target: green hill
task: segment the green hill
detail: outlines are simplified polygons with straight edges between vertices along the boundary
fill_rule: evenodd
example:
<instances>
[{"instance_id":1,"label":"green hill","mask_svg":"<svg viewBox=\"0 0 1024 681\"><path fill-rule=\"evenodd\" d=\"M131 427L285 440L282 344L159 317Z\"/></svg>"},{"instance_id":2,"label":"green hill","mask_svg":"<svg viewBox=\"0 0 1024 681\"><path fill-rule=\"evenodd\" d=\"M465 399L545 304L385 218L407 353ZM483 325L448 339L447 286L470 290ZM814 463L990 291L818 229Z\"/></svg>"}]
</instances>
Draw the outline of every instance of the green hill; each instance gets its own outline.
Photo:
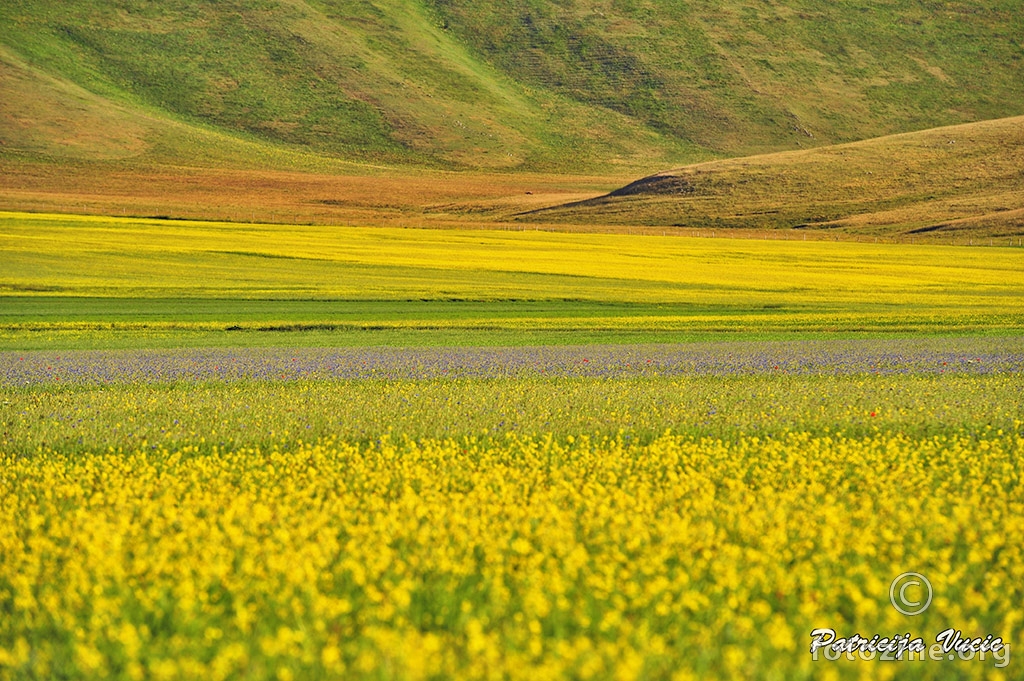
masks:
<instances>
[{"instance_id":1,"label":"green hill","mask_svg":"<svg viewBox=\"0 0 1024 681\"><path fill-rule=\"evenodd\" d=\"M828 144L1024 113L1024 15L1017 0L979 4L904 0L870 4L826 1L579 0L485 3L456 0L187 2L183 0L13 0L0 4L0 159L133 159L138 162L288 167L344 162L445 168L567 170L620 174L627 169L653 170L702 160Z\"/></svg>"}]
</instances>

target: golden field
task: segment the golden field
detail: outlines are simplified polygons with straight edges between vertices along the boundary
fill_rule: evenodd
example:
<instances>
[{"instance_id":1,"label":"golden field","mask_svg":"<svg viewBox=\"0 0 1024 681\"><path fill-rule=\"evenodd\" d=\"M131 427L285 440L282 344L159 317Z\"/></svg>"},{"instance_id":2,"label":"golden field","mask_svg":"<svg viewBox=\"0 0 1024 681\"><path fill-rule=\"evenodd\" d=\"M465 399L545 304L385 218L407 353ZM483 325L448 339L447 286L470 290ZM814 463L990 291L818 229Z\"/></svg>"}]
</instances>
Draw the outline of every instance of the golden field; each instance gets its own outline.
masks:
<instances>
[{"instance_id":1,"label":"golden field","mask_svg":"<svg viewBox=\"0 0 1024 681\"><path fill-rule=\"evenodd\" d=\"M1018 294L1024 284L1024 251L1014 248L975 249L940 246L911 247L893 244L701 239L655 235L574 234L527 231L425 230L296 225L292 226L107 218L18 213L1 213L0 247L5 263L0 289L8 294L108 297L296 298L394 300L564 300L665 303L769 313L781 307L791 314L831 315L860 314L866 319L899 316L1019 315L1024 309L1024 299Z\"/></svg>"}]
</instances>

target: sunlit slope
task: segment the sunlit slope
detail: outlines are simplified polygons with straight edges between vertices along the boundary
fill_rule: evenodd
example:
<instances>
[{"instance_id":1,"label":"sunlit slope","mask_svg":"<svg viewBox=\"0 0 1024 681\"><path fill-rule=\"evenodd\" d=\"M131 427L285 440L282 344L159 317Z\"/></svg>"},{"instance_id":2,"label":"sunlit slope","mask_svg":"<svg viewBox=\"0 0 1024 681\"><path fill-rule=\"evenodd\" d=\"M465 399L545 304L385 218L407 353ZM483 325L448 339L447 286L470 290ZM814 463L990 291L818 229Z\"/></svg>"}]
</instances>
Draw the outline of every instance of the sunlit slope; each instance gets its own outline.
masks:
<instances>
[{"instance_id":1,"label":"sunlit slope","mask_svg":"<svg viewBox=\"0 0 1024 681\"><path fill-rule=\"evenodd\" d=\"M0 288L7 296L181 298L183 318L188 318L189 298L414 301L488 301L514 304L527 301L580 301L594 317L593 303L671 306L670 313L656 312L657 319L616 318L616 308L609 308L608 326L714 324L727 317L753 328L878 326L929 322L947 329L1015 326L1024 318L1024 254L1018 249L981 249L863 244L699 239L532 232L447 231L297 226L286 231L276 226L0 214L0 250L5 256ZM514 313L519 326L541 323ZM309 323L326 321L311 308Z\"/></svg>"},{"instance_id":2,"label":"sunlit slope","mask_svg":"<svg viewBox=\"0 0 1024 681\"><path fill-rule=\"evenodd\" d=\"M941 125L1024 114L1023 46L1024 16L1011 0L968 6L905 0L866 7L795 0L761 3L658 0L638 3L577 0L563 2L473 3L463 0L401 0L352 3L333 0L244 3L66 0L22 0L0 4L0 64L4 103L0 113L0 157L21 154L63 158L205 159L211 130L281 149L303 150L364 163L456 167L606 170L625 166L651 169L711 158L827 144ZM245 163L246 154L214 154L213 163ZM287 165L288 159L270 155L263 164Z\"/></svg>"},{"instance_id":3,"label":"sunlit slope","mask_svg":"<svg viewBox=\"0 0 1024 681\"><path fill-rule=\"evenodd\" d=\"M1024 234L1024 116L893 136L813 150L796 151L698 164L644 178L603 197L522 215L521 219L592 224L624 224L722 228L792 228L939 240L966 235L997 237Z\"/></svg>"}]
</instances>

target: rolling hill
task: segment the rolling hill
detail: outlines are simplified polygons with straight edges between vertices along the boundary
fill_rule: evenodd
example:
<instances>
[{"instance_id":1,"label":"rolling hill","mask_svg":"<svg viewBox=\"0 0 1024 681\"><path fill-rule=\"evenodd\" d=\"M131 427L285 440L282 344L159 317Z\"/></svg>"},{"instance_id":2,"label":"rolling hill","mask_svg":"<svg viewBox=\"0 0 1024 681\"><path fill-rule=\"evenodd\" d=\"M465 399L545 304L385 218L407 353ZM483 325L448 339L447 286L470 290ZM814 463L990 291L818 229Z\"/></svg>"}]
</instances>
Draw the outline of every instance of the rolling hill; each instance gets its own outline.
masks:
<instances>
[{"instance_id":1,"label":"rolling hill","mask_svg":"<svg viewBox=\"0 0 1024 681\"><path fill-rule=\"evenodd\" d=\"M522 220L581 224L666 226L729 229L787 229L851 235L900 236L907 239L954 240L975 236L1004 237L1024 234L1024 116L934 129L809 150L794 151L702 163L645 177L602 196L522 213Z\"/></svg>"}]
</instances>

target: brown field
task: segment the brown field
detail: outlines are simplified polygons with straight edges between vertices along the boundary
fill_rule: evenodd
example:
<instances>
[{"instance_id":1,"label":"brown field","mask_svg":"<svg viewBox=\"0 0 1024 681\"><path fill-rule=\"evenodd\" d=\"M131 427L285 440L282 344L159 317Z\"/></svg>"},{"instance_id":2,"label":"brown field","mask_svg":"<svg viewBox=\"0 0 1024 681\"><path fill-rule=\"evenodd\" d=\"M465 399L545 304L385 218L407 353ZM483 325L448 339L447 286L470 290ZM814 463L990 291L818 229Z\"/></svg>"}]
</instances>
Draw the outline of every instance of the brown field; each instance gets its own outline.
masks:
<instances>
[{"instance_id":1,"label":"brown field","mask_svg":"<svg viewBox=\"0 0 1024 681\"><path fill-rule=\"evenodd\" d=\"M211 219L229 221L403 226L414 227L485 224L491 227L518 212L588 198L608 192L631 178L529 174L465 173L418 170L391 170L359 175L289 171L157 166L139 168L115 164L83 163L55 165L0 162L4 182L0 188L0 208L21 211Z\"/></svg>"}]
</instances>

